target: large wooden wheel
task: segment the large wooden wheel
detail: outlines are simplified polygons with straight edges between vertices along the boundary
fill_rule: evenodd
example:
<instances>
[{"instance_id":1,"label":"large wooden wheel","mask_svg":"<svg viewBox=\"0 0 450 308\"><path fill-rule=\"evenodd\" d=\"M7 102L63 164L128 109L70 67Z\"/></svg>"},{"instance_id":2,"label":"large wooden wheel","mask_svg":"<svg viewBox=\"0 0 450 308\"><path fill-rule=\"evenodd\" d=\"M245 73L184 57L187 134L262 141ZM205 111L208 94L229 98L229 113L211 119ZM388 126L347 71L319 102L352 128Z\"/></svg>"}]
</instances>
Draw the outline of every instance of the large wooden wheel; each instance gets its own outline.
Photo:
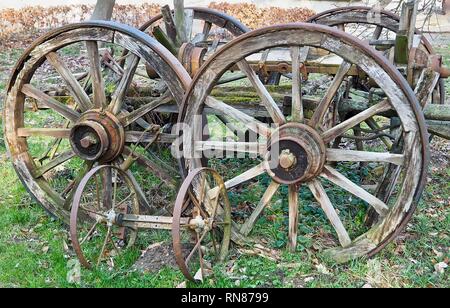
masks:
<instances>
[{"instance_id":1,"label":"large wooden wheel","mask_svg":"<svg viewBox=\"0 0 450 308\"><path fill-rule=\"evenodd\" d=\"M342 261L355 257L374 254L387 244L408 222L420 197L425 184L428 159L428 138L423 115L414 94L404 78L383 56L361 41L339 30L315 24L294 24L269 27L248 33L229 43L204 64L187 93L179 121L189 125L183 129L183 169L189 170L210 164L227 180L225 185L234 196L250 189L248 196L254 198L264 183L269 184L252 214L245 219L240 231L246 235L277 192L286 198L289 209L289 247L295 251L298 229L298 213L305 205L318 204L322 211L314 216L318 221L314 231L323 233L326 227L336 240L337 247L327 247L335 258ZM246 59L259 52L276 48L288 48L291 54L293 71L292 94L292 105L288 113L276 102L250 69ZM303 97L300 60L305 47L322 49L341 58L341 63L331 84L321 99L316 101ZM356 70L364 73L385 92L379 101L363 111L354 113L345 120L329 120L339 96L350 86L347 75ZM209 94L218 87L217 82L227 70L236 64L244 71L260 98L259 107L232 106L213 98ZM234 126L248 131L256 137L242 141L214 133L204 134L202 119L211 119L203 114L220 114L228 118ZM378 222L368 228L360 219L373 208L379 215ZM401 124L399 136L390 136L389 116L398 116ZM362 162L369 163L368 173L360 179L354 178L352 169ZM255 119L256 114L261 115L264 111L277 126L272 127ZM388 136L398 147L387 147L380 139L380 135ZM351 131L363 124L361 138L355 139ZM364 125L370 119L381 125L372 129ZM383 199L377 198L379 189L391 191ZM366 143L363 151L357 151L357 141ZM234 218L242 216L239 209L234 208ZM227 160L219 159L224 153L233 156ZM213 196L217 189L213 187L209 193ZM396 175L388 174L393 167ZM216 125L208 120L208 127ZM341 204L340 200L352 200Z\"/></svg>"},{"instance_id":2,"label":"large wooden wheel","mask_svg":"<svg viewBox=\"0 0 450 308\"><path fill-rule=\"evenodd\" d=\"M205 60L207 56L213 53L227 42L249 31L249 28L233 17L213 9L197 7L189 7L185 8L185 18L183 27L176 25L177 20L174 11L170 11L167 7L163 7L162 13L152 18L138 29L142 31L151 34L163 43L178 57L188 71L193 77ZM179 31L181 27L184 31Z\"/></svg>"},{"instance_id":3,"label":"large wooden wheel","mask_svg":"<svg viewBox=\"0 0 450 308\"><path fill-rule=\"evenodd\" d=\"M338 28L351 34L363 40L369 41L375 47L383 48L388 58L388 51L393 49L394 45L388 45L395 40L395 35L399 32L400 18L399 16L389 11L376 9L376 8L360 6L350 6L348 7L336 8L325 11L310 17L307 22L320 24ZM435 93L433 93L433 103L446 104L445 79L441 78L436 87ZM420 43L417 47L425 53L428 57L435 54L432 46L428 39L422 35ZM414 74L410 73L410 83L412 83L414 78ZM421 34L420 30L416 30L416 34ZM410 56L416 56L412 52ZM437 58L433 61L439 61Z\"/></svg>"},{"instance_id":4,"label":"large wooden wheel","mask_svg":"<svg viewBox=\"0 0 450 308\"><path fill-rule=\"evenodd\" d=\"M98 164L107 164L121 166L133 180L138 190L141 206L148 209L152 207L149 197L152 185L157 182L173 187L177 179L176 161L164 161L162 157L170 157L170 153L161 154L156 150L159 143L171 143L172 139L152 117L148 116L150 112L167 104L176 106L180 104L185 90L190 82L190 77L175 57L154 39L143 33L130 27L111 22L88 22L64 27L51 32L37 40L24 54L15 68L8 89L4 112L4 125L5 137L11 159L19 177L32 196L50 213L68 222L70 208L76 187L86 173ZM160 82L165 84L164 92L154 92L152 97L143 98L138 90L143 87L151 88L157 85L145 75L145 65L151 65L158 73ZM112 186L112 175L104 169L105 185ZM123 69L117 64L119 60L126 61ZM126 59L116 59L126 51ZM162 199L171 199L168 192Z\"/></svg>"}]
</instances>

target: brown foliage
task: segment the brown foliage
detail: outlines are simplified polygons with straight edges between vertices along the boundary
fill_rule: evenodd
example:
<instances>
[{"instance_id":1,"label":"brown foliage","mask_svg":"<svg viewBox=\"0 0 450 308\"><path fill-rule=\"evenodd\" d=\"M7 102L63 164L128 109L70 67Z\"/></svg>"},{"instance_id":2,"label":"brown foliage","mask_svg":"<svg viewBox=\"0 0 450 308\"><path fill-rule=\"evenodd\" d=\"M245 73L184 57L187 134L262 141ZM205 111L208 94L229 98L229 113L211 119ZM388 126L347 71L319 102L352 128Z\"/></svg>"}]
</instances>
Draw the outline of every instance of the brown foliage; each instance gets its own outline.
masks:
<instances>
[{"instance_id":1,"label":"brown foliage","mask_svg":"<svg viewBox=\"0 0 450 308\"><path fill-rule=\"evenodd\" d=\"M276 24L290 23L295 22L300 22L304 21L315 14L315 12L309 9L303 8L298 8L286 9L275 7L263 8L259 8L254 4L245 3L237 4L232 4L224 2L219 3L213 2L208 7L227 13L226 14L233 16L252 29L255 29Z\"/></svg>"},{"instance_id":2,"label":"brown foliage","mask_svg":"<svg viewBox=\"0 0 450 308\"><path fill-rule=\"evenodd\" d=\"M57 6L45 8L39 6L27 7L20 9L8 9L0 10L0 49L21 48L25 47L31 43L35 38L50 29L75 22L89 19L93 11L93 6L87 5L69 5L67 6ZM218 3L212 2L209 7L217 10L222 11L237 18L252 29L274 24L303 21L315 13L311 10L302 8L284 9L274 7L268 8L259 8L252 4L238 4ZM160 12L160 6L156 4L150 4L147 3L139 5L118 5L114 6L113 20L136 27L138 27Z\"/></svg>"}]
</instances>

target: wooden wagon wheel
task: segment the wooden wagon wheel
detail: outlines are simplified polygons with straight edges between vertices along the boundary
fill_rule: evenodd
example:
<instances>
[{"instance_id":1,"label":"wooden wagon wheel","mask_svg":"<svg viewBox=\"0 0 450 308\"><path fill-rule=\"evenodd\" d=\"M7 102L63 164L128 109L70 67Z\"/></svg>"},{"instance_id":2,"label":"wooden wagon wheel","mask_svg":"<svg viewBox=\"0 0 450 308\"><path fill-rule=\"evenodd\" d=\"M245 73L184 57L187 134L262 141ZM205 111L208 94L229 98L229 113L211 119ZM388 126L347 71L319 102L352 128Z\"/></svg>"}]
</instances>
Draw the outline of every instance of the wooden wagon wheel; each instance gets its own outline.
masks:
<instances>
[{"instance_id":1,"label":"wooden wagon wheel","mask_svg":"<svg viewBox=\"0 0 450 308\"><path fill-rule=\"evenodd\" d=\"M189 7L185 8L185 24L181 33L174 20L174 12L167 6L162 8L162 13L152 18L138 29L152 35L164 44L166 42L167 47L174 55L178 57L188 71L193 77L205 60L207 55L213 53L227 42L236 37L250 31L245 25L233 17L213 9L197 7Z\"/></svg>"},{"instance_id":2,"label":"wooden wagon wheel","mask_svg":"<svg viewBox=\"0 0 450 308\"><path fill-rule=\"evenodd\" d=\"M315 15L309 18L307 22L320 24L338 28L351 34L361 39L371 41L375 48L378 43L384 45L383 48L392 49L393 47L389 42L395 40L395 35L399 30L400 20L399 16L389 11L375 9L371 7L357 6L346 7L331 9ZM442 104L446 104L445 79L441 78L433 95L433 103ZM420 44L418 48L424 51L428 56L435 55L432 45L426 37L422 35ZM416 34L421 34L420 30L416 30Z\"/></svg>"},{"instance_id":3,"label":"wooden wagon wheel","mask_svg":"<svg viewBox=\"0 0 450 308\"><path fill-rule=\"evenodd\" d=\"M38 39L23 55L16 66L9 84L4 111L4 129L6 142L13 165L26 188L47 211L68 223L70 207L76 187L86 173L94 166L100 164L120 165L127 161L126 170L137 186L142 208L152 207L147 197L150 179L174 186L178 172L172 165L162 162L157 153L152 156L147 152L141 150L152 144L171 143L173 139L146 116L150 111L168 104L177 106L181 101L185 90L190 82L190 77L177 60L159 43L147 35L133 28L115 23L95 21L71 25L55 30ZM138 71L146 64L153 66L167 86L167 93L153 98L143 97L134 90L153 85L146 75ZM124 50L129 51L123 71L112 70L101 58L102 54L121 55ZM111 175L104 169L105 185L111 186ZM70 64L77 64L74 70Z\"/></svg>"},{"instance_id":4,"label":"wooden wagon wheel","mask_svg":"<svg viewBox=\"0 0 450 308\"><path fill-rule=\"evenodd\" d=\"M227 256L230 244L231 232L231 208L224 182L217 172L208 168L201 168L191 172L185 180L179 191L174 209L172 232L174 253L176 261L180 269L187 279L192 281L204 279L206 270L211 266L212 262L223 262ZM213 199L206 192L212 187L218 187L218 192Z\"/></svg>"},{"instance_id":5,"label":"wooden wagon wheel","mask_svg":"<svg viewBox=\"0 0 450 308\"><path fill-rule=\"evenodd\" d=\"M341 247L331 247L330 253L338 260L343 261L359 256L375 254L396 236L410 219L425 185L428 159L428 137L423 115L413 92L399 72L381 55L365 44L348 34L326 26L302 23L270 27L247 33L229 43L204 64L187 93L179 120L191 127L183 129L183 165L185 170L196 169L204 164L203 156L210 154L209 162L226 180L225 187L235 194L245 188L254 190L256 180L270 183L253 213L241 228L241 232L246 234L282 185L288 188L287 198L289 205L289 245L292 250L296 248L299 202L319 203L323 214L314 216L318 219L327 218L330 224L324 224L332 227L329 232L334 234ZM237 63L244 68L249 56L267 49L288 46L291 51L295 77L292 88L293 101L290 115L286 116L265 89L255 82L260 99L260 108L264 109L277 125L275 128L256 120L253 111L243 108L237 109L209 96L222 74ZM330 126L324 125L323 119L334 102L349 72L356 69L364 72L382 89L387 98L341 122L334 123ZM342 63L332 83L321 100L314 103L304 101L300 89L300 66L298 62L300 51L303 46L318 47L341 57ZM398 116L402 126L401 137L396 140L403 144L399 152L391 152L380 142L366 148L364 152L354 150L354 143L337 149L329 148L334 140L341 137L347 138L348 131L370 118L387 123L390 116ZM204 113L223 114L234 120L235 125L243 127L260 136L266 136L266 140L255 138L254 142L237 142L230 140L214 139L214 133L208 141L203 138L201 120ZM371 171L386 172L391 165L396 166L398 177L386 177L387 183L380 181L383 177L371 172L371 182L361 183L350 177L352 163L371 162ZM366 213L372 207L380 216L378 223L367 230L364 224L358 224L354 216ZM378 199L366 184L388 185L394 188L386 201ZM353 211L350 202L337 211L336 190L348 196L346 200L357 200L361 210ZM226 165L228 160L215 160L211 150L218 154L233 153L232 166ZM311 201L299 199L299 190L310 188ZM381 132L389 133L389 127L368 131L371 137ZM250 80L256 78L251 71L246 71ZM212 188L209 194L213 194L218 188Z\"/></svg>"},{"instance_id":6,"label":"wooden wagon wheel","mask_svg":"<svg viewBox=\"0 0 450 308\"><path fill-rule=\"evenodd\" d=\"M139 215L139 198L131 178L120 168L108 165L104 165L95 168L88 172L77 187L72 206L70 220L70 233L72 245L78 258L83 266L90 269L101 264L112 260L121 254L124 249L133 246L137 237L137 230L120 226L120 222L115 221L122 214ZM113 186L105 189L103 183L105 171L113 176ZM108 201L104 202L107 195Z\"/></svg>"}]
</instances>

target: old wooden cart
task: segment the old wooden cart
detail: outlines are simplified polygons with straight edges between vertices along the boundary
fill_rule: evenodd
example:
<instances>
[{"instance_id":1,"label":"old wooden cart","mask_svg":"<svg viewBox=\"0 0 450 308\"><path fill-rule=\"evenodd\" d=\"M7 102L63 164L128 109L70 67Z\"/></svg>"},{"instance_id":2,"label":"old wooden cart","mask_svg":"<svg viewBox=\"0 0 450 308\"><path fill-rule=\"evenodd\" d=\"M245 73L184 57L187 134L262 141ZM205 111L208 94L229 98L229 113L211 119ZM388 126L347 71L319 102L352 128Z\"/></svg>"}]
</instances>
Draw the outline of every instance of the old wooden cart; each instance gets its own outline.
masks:
<instances>
[{"instance_id":1,"label":"old wooden cart","mask_svg":"<svg viewBox=\"0 0 450 308\"><path fill-rule=\"evenodd\" d=\"M32 196L50 213L71 224L72 244L83 265L90 266L110 257L133 242L138 228L172 229L176 258L185 276L192 280L196 273L188 264L196 252L203 273L207 252L223 257L228 249L229 238L239 245L251 245L248 237L258 219L274 197L286 199L289 215L289 248L296 251L300 212L307 214L299 204L317 203L325 215L314 213L319 221L309 230L335 238L323 246L338 262L377 253L397 235L411 218L426 182L429 132L449 138L450 109L445 104L444 80L449 73L426 40L414 27L415 6L406 0L402 19L384 11L358 7L333 10L314 17L307 23L274 26L252 31L233 18L209 9L195 8L164 9L139 30L111 22L94 21L71 25L53 31L37 40L22 56L11 75L4 113L5 134L10 156L18 175ZM235 196L248 192L261 199L244 214L239 206L230 206L225 188ZM191 239L181 235L183 229L194 233L194 244L186 255L182 243ZM348 194L343 204L336 195ZM175 201L181 179L185 181ZM207 244L203 242L207 234L213 234ZM227 180L223 184L219 174Z\"/></svg>"}]
</instances>

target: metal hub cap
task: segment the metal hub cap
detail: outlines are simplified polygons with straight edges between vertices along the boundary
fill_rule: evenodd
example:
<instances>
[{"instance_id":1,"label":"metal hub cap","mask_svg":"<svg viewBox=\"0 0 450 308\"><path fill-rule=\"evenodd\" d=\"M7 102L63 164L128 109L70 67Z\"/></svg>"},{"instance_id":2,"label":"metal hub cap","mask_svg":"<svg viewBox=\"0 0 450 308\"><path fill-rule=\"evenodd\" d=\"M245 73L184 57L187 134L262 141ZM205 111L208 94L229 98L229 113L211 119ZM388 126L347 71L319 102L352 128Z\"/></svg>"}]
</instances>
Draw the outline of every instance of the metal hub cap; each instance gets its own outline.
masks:
<instances>
[{"instance_id":1,"label":"metal hub cap","mask_svg":"<svg viewBox=\"0 0 450 308\"><path fill-rule=\"evenodd\" d=\"M325 145L317 132L307 125L298 123L290 123L283 126L273 133L268 142L268 154L266 158L266 167L269 174L276 182L289 185L308 181L319 175L325 163Z\"/></svg>"},{"instance_id":2,"label":"metal hub cap","mask_svg":"<svg viewBox=\"0 0 450 308\"><path fill-rule=\"evenodd\" d=\"M112 113L96 110L86 112L74 126L71 130L70 141L72 148L77 155L83 159L89 161L110 162L119 156L123 150L125 142L125 135L124 130L119 120Z\"/></svg>"}]
</instances>

